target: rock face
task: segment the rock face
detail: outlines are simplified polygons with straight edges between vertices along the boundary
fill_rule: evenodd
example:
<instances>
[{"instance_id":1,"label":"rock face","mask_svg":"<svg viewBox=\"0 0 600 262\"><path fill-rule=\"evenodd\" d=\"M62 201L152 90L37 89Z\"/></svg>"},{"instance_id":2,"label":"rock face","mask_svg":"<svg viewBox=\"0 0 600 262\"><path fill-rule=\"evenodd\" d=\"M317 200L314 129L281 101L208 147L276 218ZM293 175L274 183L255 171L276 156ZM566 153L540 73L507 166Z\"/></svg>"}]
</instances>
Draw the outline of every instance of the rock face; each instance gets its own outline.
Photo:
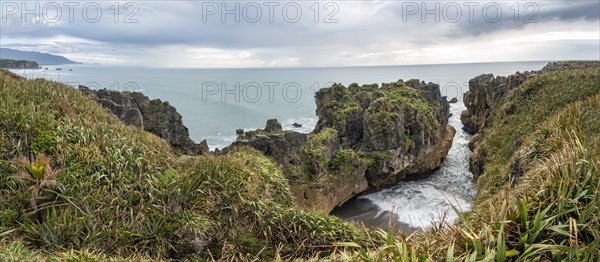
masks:
<instances>
[{"instance_id":1,"label":"rock face","mask_svg":"<svg viewBox=\"0 0 600 262\"><path fill-rule=\"evenodd\" d=\"M272 132L281 131L283 130L282 126L278 121L277 119L271 119L267 120L266 126L264 130L264 131L268 132Z\"/></svg>"},{"instance_id":2,"label":"rock face","mask_svg":"<svg viewBox=\"0 0 600 262\"><path fill-rule=\"evenodd\" d=\"M249 146L262 152L276 161L280 166L289 181L298 204L307 210L320 211L328 213L335 207L342 204L354 196L366 190L368 185L364 174L367 168L367 163L356 156L354 152L342 151L339 141L336 136L336 131L331 129L318 134L308 134L291 131L276 130L269 132L265 129L247 132L231 145L223 149L222 153L226 155L231 148L241 146ZM338 166L330 165L334 158Z\"/></svg>"},{"instance_id":3,"label":"rock face","mask_svg":"<svg viewBox=\"0 0 600 262\"><path fill-rule=\"evenodd\" d=\"M335 86L317 91L317 113L319 120L315 132L319 132L324 128L334 128L337 132L342 148L363 148L358 152L370 160L370 164L365 174L369 184L368 191L373 191L391 186L404 179L416 179L425 176L440 165L450 148L455 131L448 123L449 105L445 97L442 97L437 84L421 82L417 80L411 80L405 83L401 81L385 84L381 88L371 85L358 86L354 84L345 89Z\"/></svg>"},{"instance_id":4,"label":"rock face","mask_svg":"<svg viewBox=\"0 0 600 262\"><path fill-rule=\"evenodd\" d=\"M376 190L393 185L403 179L416 179L425 176L440 165L451 146L455 130L448 125L449 105L445 97L440 96L439 85L412 80L405 83L401 81L382 85L384 86L351 84L348 88L338 84L316 92L317 114L319 120L314 131L309 135L291 131L283 131L275 120L269 120L264 130L248 131L230 146L250 146L261 151L272 158L282 166L283 172L289 180L298 203L306 209L324 212L329 212L349 199L361 193Z\"/></svg>"},{"instance_id":5,"label":"rock face","mask_svg":"<svg viewBox=\"0 0 600 262\"><path fill-rule=\"evenodd\" d=\"M221 153L227 153L230 147L241 146L250 146L262 152L266 155L274 157L280 163L284 165L296 165L300 163L300 155L304 145L308 140L308 135L306 134L293 131L283 131L272 133L264 132L264 130L249 131L228 147L224 148Z\"/></svg>"},{"instance_id":6,"label":"rock face","mask_svg":"<svg viewBox=\"0 0 600 262\"><path fill-rule=\"evenodd\" d=\"M116 116L125 123L139 127L164 139L176 150L183 154L190 155L200 155L209 153L208 146L205 140L198 144L194 143L189 137L189 131L183 124L181 116L174 107L158 99L151 100L146 96L138 92L121 92L103 89L101 90L92 90L84 86L78 87L84 93L93 95L98 103L109 110Z\"/></svg>"},{"instance_id":7,"label":"rock face","mask_svg":"<svg viewBox=\"0 0 600 262\"><path fill-rule=\"evenodd\" d=\"M453 97L450 101L449 99L449 103L457 103L458 101L459 100L455 97Z\"/></svg>"}]
</instances>

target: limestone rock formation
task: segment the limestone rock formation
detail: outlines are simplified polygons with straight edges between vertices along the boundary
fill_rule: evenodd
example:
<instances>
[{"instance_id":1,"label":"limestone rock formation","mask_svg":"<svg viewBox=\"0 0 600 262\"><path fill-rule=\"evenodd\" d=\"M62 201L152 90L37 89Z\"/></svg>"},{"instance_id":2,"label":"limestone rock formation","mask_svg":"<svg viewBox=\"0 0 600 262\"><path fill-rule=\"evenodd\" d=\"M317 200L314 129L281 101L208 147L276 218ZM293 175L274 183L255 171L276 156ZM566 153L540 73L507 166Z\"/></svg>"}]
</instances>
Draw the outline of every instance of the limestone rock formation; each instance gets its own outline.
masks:
<instances>
[{"instance_id":1,"label":"limestone rock formation","mask_svg":"<svg viewBox=\"0 0 600 262\"><path fill-rule=\"evenodd\" d=\"M317 91L317 113L319 120L315 132L319 132L325 128L332 128L338 131L338 137L343 148L362 148L359 153L369 159L371 163L365 175L369 184L368 190L372 191L393 185L402 179L422 177L439 166L449 150L455 130L448 125L449 105L445 97L442 97L437 84L421 82L417 80L411 80L405 83L401 81L385 84L380 88L375 85L367 85L359 86L354 84L346 88L335 85L331 88Z\"/></svg>"},{"instance_id":2,"label":"limestone rock formation","mask_svg":"<svg viewBox=\"0 0 600 262\"><path fill-rule=\"evenodd\" d=\"M308 210L320 211L328 213L335 207L342 204L352 197L366 190L368 185L364 174L367 168L367 162L359 158L352 150L342 150L335 131L331 129L317 134L306 134L293 131L284 131L275 129L270 132L265 129L260 129L247 132L231 145L223 149L221 153L226 154L234 147L249 146L262 152L273 159L279 164L290 183L298 204Z\"/></svg>"},{"instance_id":3,"label":"limestone rock formation","mask_svg":"<svg viewBox=\"0 0 600 262\"><path fill-rule=\"evenodd\" d=\"M151 100L146 96L138 92L121 92L104 89L98 90L92 90L84 86L79 86L79 89L84 93L93 95L98 103L109 110L122 121L128 124L136 126L156 135L166 140L174 149L183 154L192 155L199 155L206 154L210 151L205 140L198 144L190 139L188 130L183 123L181 115L167 101L163 102L158 99Z\"/></svg>"},{"instance_id":4,"label":"limestone rock formation","mask_svg":"<svg viewBox=\"0 0 600 262\"><path fill-rule=\"evenodd\" d=\"M438 85L412 80L405 83L401 81L382 85L362 85L353 84L348 87L337 84L316 92L317 114L319 120L314 131L309 135L291 131L282 131L276 120L269 120L265 129L247 132L230 146L250 146L264 153L281 165L283 172L289 180L298 203L306 209L327 212L358 194L391 186L404 179L416 179L427 175L441 164L451 146L455 130L448 124L449 106L446 97L442 97Z\"/></svg>"},{"instance_id":5,"label":"limestone rock formation","mask_svg":"<svg viewBox=\"0 0 600 262\"><path fill-rule=\"evenodd\" d=\"M283 130L282 126L278 121L277 119L271 119L267 120L266 126L264 130L267 132L281 131Z\"/></svg>"},{"instance_id":6,"label":"limestone rock formation","mask_svg":"<svg viewBox=\"0 0 600 262\"><path fill-rule=\"evenodd\" d=\"M254 131L250 131L240 137L228 147L224 148L221 153L227 153L230 147L241 146L247 146L252 147L262 152L266 155L271 156L284 165L294 165L300 163L300 154L304 145L308 139L308 135L294 131L268 132L264 130L258 130Z\"/></svg>"}]
</instances>

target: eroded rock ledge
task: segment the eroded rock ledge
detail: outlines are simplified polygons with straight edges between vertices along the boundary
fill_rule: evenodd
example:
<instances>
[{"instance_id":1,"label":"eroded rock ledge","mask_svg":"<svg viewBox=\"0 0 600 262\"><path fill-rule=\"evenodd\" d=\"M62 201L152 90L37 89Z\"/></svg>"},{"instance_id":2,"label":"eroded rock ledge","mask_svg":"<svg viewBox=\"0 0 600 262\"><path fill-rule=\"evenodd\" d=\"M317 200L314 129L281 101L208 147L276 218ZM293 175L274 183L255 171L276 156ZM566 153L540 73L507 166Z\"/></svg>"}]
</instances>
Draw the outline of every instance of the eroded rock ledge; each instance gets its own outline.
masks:
<instances>
[{"instance_id":1,"label":"eroded rock ledge","mask_svg":"<svg viewBox=\"0 0 600 262\"><path fill-rule=\"evenodd\" d=\"M169 104L158 99L151 100L146 96L138 92L121 92L104 89L98 90L93 90L83 86L79 86L80 90L87 94L93 95L97 102L110 111L121 120L127 124L136 126L156 135L165 140L176 150L182 154L191 155L199 155L206 154L210 151L205 140L197 144L190 139L188 128L183 124L181 116L174 107Z\"/></svg>"},{"instance_id":2,"label":"eroded rock ledge","mask_svg":"<svg viewBox=\"0 0 600 262\"><path fill-rule=\"evenodd\" d=\"M352 197L362 193L372 191L391 186L404 179L416 179L427 175L441 164L451 146L455 130L448 123L449 105L445 97L440 96L439 85L412 80L405 82L401 80L381 86L352 84L348 87L337 84L321 90L316 93L318 123L312 134L304 134L292 131L284 131L273 120L269 120L265 129L245 132L231 146L249 146L261 151L275 160L281 167L291 185L297 201L305 209L325 212L329 212Z\"/></svg>"}]
</instances>

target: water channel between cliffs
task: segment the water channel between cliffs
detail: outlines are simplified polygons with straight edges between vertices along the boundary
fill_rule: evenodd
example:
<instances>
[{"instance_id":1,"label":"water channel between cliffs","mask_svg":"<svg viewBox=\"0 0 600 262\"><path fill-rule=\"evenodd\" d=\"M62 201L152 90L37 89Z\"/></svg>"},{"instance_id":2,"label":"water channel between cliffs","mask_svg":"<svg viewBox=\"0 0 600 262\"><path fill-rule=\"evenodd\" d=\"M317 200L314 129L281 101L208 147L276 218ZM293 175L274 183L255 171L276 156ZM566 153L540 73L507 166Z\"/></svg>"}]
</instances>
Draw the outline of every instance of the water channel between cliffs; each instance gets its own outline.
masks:
<instances>
[{"instance_id":1,"label":"water channel between cliffs","mask_svg":"<svg viewBox=\"0 0 600 262\"><path fill-rule=\"evenodd\" d=\"M410 181L403 181L390 188L373 193L353 198L339 207L333 210L331 214L346 220L362 222L366 227L379 227L387 231L390 218L396 219L396 229L406 232L431 225L431 221L439 221L444 212L446 221L454 222L458 216L453 210L451 204L465 211L469 210L471 206L471 200L476 192L472 174L469 170L469 152L468 143L471 136L462 129L462 124L460 120L460 113L466 109L459 100L459 103L451 104L450 109L451 116L448 121L457 131L447 157L438 170L425 179Z\"/></svg>"}]
</instances>

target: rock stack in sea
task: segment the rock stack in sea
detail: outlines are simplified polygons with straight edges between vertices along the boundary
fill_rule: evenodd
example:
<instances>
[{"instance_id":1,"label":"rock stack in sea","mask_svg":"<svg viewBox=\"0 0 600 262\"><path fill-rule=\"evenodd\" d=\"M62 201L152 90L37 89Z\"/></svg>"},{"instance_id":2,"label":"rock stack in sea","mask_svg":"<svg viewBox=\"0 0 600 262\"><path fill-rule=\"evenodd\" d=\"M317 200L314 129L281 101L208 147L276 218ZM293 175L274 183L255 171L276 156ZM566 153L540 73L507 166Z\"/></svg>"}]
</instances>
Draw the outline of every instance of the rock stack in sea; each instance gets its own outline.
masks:
<instances>
[{"instance_id":1,"label":"rock stack in sea","mask_svg":"<svg viewBox=\"0 0 600 262\"><path fill-rule=\"evenodd\" d=\"M401 80L381 86L352 84L348 87L336 84L329 88L321 89L316 93L317 113L319 120L314 131L308 135L292 131L284 131L270 119L265 129L246 132L230 147L249 146L259 150L274 159L282 168L289 181L298 203L306 209L327 212L356 195L388 187L404 179L416 179L427 175L441 164L451 146L455 130L448 124L449 104L445 97L441 96L438 85L414 80L405 82ZM278 128L268 128L274 125Z\"/></svg>"}]
</instances>

